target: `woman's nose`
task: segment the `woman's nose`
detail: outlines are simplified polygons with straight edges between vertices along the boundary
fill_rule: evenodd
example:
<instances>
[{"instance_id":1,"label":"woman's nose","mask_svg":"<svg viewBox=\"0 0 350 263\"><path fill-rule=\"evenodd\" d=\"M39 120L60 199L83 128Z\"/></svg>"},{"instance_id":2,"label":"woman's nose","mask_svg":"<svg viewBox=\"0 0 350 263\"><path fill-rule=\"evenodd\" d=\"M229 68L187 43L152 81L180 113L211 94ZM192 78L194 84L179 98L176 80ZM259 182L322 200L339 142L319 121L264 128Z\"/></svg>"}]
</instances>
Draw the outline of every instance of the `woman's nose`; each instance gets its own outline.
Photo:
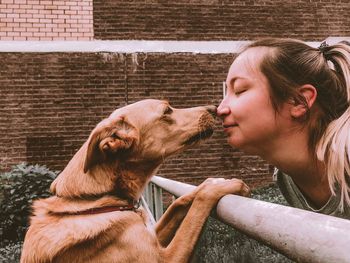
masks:
<instances>
[{"instance_id":1,"label":"woman's nose","mask_svg":"<svg viewBox=\"0 0 350 263\"><path fill-rule=\"evenodd\" d=\"M229 114L230 113L230 109L229 106L225 103L225 99L223 100L222 100L220 104L217 108L217 112L216 112L218 117L223 117Z\"/></svg>"}]
</instances>

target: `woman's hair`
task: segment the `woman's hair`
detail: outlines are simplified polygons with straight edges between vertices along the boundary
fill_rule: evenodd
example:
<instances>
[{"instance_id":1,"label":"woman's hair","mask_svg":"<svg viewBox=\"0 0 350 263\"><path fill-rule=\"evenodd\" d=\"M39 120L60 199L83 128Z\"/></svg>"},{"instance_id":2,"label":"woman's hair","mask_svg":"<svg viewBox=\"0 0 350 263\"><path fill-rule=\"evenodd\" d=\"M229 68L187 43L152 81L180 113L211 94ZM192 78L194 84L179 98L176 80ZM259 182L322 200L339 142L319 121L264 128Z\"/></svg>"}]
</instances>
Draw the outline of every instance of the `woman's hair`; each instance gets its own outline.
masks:
<instances>
[{"instance_id":1,"label":"woman's hair","mask_svg":"<svg viewBox=\"0 0 350 263\"><path fill-rule=\"evenodd\" d=\"M269 81L272 104L277 112L285 101L297 104L304 104L307 111L306 117L300 121L307 123L310 132L309 145L310 149L318 159L325 162L330 187L333 195L335 192L335 188L339 187L341 194L340 208L343 210L345 202L350 205L350 133L350 44L346 41L333 45L321 44L320 48L314 48L301 41L289 39L278 39L270 38L256 41L248 45L242 52L250 48L259 47L268 48L260 64L260 69ZM305 97L300 94L298 87L305 84L311 84L317 89L317 97L314 106L309 108Z\"/></svg>"}]
</instances>

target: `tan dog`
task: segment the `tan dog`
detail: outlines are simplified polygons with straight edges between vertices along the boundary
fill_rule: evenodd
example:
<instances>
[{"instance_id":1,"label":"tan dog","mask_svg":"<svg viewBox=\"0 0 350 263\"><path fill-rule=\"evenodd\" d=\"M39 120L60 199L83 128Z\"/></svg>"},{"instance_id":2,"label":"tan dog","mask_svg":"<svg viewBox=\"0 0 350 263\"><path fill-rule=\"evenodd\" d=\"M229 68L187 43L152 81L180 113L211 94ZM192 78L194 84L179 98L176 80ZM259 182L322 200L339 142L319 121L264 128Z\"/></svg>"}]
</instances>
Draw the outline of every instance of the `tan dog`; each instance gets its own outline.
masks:
<instances>
[{"instance_id":1,"label":"tan dog","mask_svg":"<svg viewBox=\"0 0 350 263\"><path fill-rule=\"evenodd\" d=\"M155 262L188 262L203 225L212 209L221 197L229 193L248 194L249 190L240 180L207 180L192 193L178 198L169 208L157 224L154 230L147 225L148 220L143 209L135 208L134 204L140 197L144 188L166 157L180 152L212 134L216 107L212 106L183 109L173 109L167 102L155 100L144 100L114 111L109 117L98 124L87 141L74 156L67 166L51 185L51 189L55 196L37 201L33 204L34 213L24 243L21 259L21 263L42 262L82 263L93 262L140 262L144 263Z\"/></svg>"}]
</instances>

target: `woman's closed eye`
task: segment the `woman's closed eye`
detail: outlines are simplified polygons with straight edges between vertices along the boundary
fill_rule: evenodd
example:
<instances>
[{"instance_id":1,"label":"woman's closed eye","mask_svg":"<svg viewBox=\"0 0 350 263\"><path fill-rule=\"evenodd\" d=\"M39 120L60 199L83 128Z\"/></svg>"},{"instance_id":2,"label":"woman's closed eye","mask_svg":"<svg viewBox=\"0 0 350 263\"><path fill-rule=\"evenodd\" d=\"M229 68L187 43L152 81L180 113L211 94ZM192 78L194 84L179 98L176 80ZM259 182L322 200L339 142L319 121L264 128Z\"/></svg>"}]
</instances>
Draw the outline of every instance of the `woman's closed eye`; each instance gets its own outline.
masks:
<instances>
[{"instance_id":1,"label":"woman's closed eye","mask_svg":"<svg viewBox=\"0 0 350 263\"><path fill-rule=\"evenodd\" d=\"M240 95L246 91L248 90L244 88L240 88L238 89L234 89L234 93L236 96Z\"/></svg>"},{"instance_id":2,"label":"woman's closed eye","mask_svg":"<svg viewBox=\"0 0 350 263\"><path fill-rule=\"evenodd\" d=\"M238 84L237 81L233 87L232 86L233 90L233 93L237 96L238 96L244 93L248 90L249 90L250 86L248 82L247 84L246 81L240 81Z\"/></svg>"}]
</instances>

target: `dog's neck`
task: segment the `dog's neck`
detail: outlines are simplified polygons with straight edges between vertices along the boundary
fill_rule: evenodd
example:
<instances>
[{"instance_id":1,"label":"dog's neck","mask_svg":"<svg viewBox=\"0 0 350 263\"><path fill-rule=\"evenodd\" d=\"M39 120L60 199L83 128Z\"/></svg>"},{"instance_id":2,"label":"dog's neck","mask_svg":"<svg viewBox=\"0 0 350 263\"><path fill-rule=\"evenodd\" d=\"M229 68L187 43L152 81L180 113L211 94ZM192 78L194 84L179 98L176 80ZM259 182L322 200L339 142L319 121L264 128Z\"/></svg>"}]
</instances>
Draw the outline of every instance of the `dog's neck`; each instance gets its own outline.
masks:
<instances>
[{"instance_id":1,"label":"dog's neck","mask_svg":"<svg viewBox=\"0 0 350 263\"><path fill-rule=\"evenodd\" d=\"M119 165L117 170L116 193L117 193L125 197L130 200L139 200L146 185L154 174L156 173L160 165L155 163L151 161L152 162L129 162L123 163Z\"/></svg>"}]
</instances>

